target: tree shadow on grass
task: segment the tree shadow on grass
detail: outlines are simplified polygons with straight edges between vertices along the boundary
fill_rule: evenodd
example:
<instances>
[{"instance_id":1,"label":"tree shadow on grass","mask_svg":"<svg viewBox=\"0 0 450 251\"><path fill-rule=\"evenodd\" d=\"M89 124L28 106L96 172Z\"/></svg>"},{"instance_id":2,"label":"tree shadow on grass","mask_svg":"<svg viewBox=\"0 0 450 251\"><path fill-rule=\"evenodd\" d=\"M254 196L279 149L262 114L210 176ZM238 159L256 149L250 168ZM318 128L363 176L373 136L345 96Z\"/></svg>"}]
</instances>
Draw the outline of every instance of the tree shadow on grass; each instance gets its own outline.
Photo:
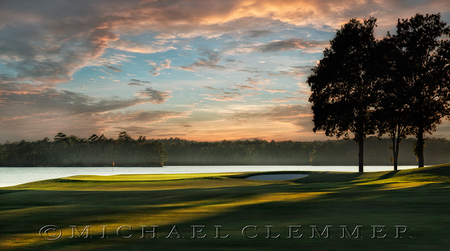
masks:
<instances>
[{"instance_id":1,"label":"tree shadow on grass","mask_svg":"<svg viewBox=\"0 0 450 251\"><path fill-rule=\"evenodd\" d=\"M347 183L319 184L298 184L290 182L258 182L250 181L238 186L207 188L170 189L154 191L27 191L17 194L18 198L11 200L12 193L0 194L2 201L9 204L0 213L11 214L2 221L0 242L7 243L18 233L31 235L35 240L30 246L23 245L5 250L34 250L41 249L74 250L80 248L87 250L192 250L267 250L281 249L328 250L377 250L382 247L386 250L420 250L413 245L432 247L437 250L450 242L438 240L446 236L437 230L444 230L438 225L447 214L444 209L449 207L448 190L444 184L430 184L419 187L390 190L383 190L384 184L377 184L361 187L360 185ZM417 239L409 240L397 240L392 238L394 224L408 224L416 236L423 234L416 229L422 229L426 234ZM64 234L59 240L47 241L38 236L38 232L41 226L53 224L66 228ZM347 224L351 230L358 224L364 224L364 239L340 239L339 224ZM148 225L147 230L151 230L156 215L166 213L170 223L160 224L158 228L158 239L151 239L151 233L147 233L148 238L141 238L142 232L141 225ZM312 239L310 226L315 224L322 230L327 225L333 225L333 239ZM386 230L389 238L385 240L371 239L370 224L384 224L391 228ZM81 233L86 225L92 225L91 238L69 238L71 234L69 225L76 225ZM305 235L302 239L287 238L289 224L298 224L303 226L301 232ZM304 199L289 196L294 193L307 193L318 192L318 194ZM266 225L273 225L273 235L280 233L280 238L265 238L267 234ZM123 238L115 233L120 224L132 225L132 231L125 226L120 234L126 237L132 234L131 238ZM216 229L213 225L221 225L222 236L230 234L229 238L214 238ZM175 224L183 238L175 238L179 235L174 233L171 238L166 238ZM252 225L247 232L249 236L259 235L253 239L242 236L242 229L248 225ZM194 233L191 225L205 225L202 233ZM108 225L108 239L102 238L101 225ZM205 239L191 238L193 234L200 237L203 233L208 234ZM256 198L265 197L274 199L261 201ZM234 205L220 207L230 202Z\"/></svg>"},{"instance_id":2,"label":"tree shadow on grass","mask_svg":"<svg viewBox=\"0 0 450 251\"><path fill-rule=\"evenodd\" d=\"M396 170L398 171L391 171L383 175L376 179L379 180L388 179L392 177L398 173L400 171Z\"/></svg>"}]
</instances>

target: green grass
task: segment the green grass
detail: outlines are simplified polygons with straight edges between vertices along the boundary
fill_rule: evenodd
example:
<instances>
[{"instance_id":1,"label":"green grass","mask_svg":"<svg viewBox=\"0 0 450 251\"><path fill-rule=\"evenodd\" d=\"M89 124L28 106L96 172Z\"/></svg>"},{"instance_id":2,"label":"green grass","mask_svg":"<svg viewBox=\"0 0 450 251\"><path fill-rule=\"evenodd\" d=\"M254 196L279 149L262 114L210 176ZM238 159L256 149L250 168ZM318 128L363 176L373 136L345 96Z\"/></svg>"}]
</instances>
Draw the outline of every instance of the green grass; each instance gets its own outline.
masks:
<instances>
[{"instance_id":1,"label":"green grass","mask_svg":"<svg viewBox=\"0 0 450 251\"><path fill-rule=\"evenodd\" d=\"M0 189L0 250L249 250L446 250L450 246L449 231L450 221L450 164L423 168L388 172L362 173L306 172L308 177L290 181L259 181L243 179L255 173L94 176L80 176L36 182ZM56 225L62 229L62 236L54 241L48 241L39 236L39 229L46 225ZM342 231L339 225L347 225L350 233L356 225L363 225L360 238L341 239ZM311 225L316 225L321 230L327 225L332 225L330 232L332 238L311 238ZM158 225L158 239L141 238L141 225ZM70 238L72 232L71 225L76 225L81 232L86 225L92 225L89 238ZM301 239L289 238L287 225L303 225L299 232L304 235ZM388 236L383 239L373 238L371 225L385 225L384 233ZM204 239L192 238L192 225L205 225L204 231L197 236L206 235ZM401 238L395 239L395 225L405 225L410 228ZM258 229L248 228L248 235L259 234L254 240L244 237L240 231L247 225L257 225ZM116 229L123 225L130 225L133 229L123 228L122 236L133 234L128 240L117 236ZM166 238L175 224L183 238ZM215 225L221 225L221 235L230 234L226 239L215 238ZM279 238L266 238L266 225L274 225L271 229L273 235L280 234ZM106 232L109 238L102 238L102 225L108 225Z\"/></svg>"}]
</instances>

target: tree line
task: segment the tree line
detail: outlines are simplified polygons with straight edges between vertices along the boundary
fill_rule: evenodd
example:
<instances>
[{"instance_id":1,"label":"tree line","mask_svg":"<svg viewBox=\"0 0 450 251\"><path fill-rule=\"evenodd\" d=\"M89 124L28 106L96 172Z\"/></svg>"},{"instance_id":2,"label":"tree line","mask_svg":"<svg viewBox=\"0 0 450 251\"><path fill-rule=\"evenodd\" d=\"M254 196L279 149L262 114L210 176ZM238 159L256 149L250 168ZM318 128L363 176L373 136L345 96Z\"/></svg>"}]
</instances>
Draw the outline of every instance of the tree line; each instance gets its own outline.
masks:
<instances>
[{"instance_id":1,"label":"tree line","mask_svg":"<svg viewBox=\"0 0 450 251\"><path fill-rule=\"evenodd\" d=\"M47 137L41 140L31 142L23 141L10 143L8 142L0 145L0 166L111 166L115 165L120 166L163 166L164 162L168 160L168 154L161 142L154 140L148 140L144 137L140 137L136 140L132 138L125 132L120 132L118 139L107 138L103 135L99 136L95 134L88 138L82 138L72 135L68 136L63 133L58 133L51 142Z\"/></svg>"},{"instance_id":2,"label":"tree line","mask_svg":"<svg viewBox=\"0 0 450 251\"><path fill-rule=\"evenodd\" d=\"M353 142L346 140L335 140L304 142L298 141L268 141L259 139L240 141L199 142L176 138L162 139L147 139L141 135L138 139L133 139L125 132L120 132L118 139L107 138L103 135L99 136L95 134L88 138L80 138L73 135L68 136L59 132L52 141L47 138L31 142L23 140L18 142L0 144L0 166L114 166L145 166L180 165L338 165L353 166L358 161L358 157L355 153L357 147ZM367 150L366 155L366 165L391 165L392 154L389 149L391 142L388 138L381 139L373 136L366 139ZM438 164L450 162L450 141L446 139L437 139L433 138L427 140L426 154L429 160L426 164ZM418 161L413 151L404 151L398 163L402 165L415 165ZM413 150L414 140L409 138L404 140L404 145Z\"/></svg>"},{"instance_id":3,"label":"tree line","mask_svg":"<svg viewBox=\"0 0 450 251\"><path fill-rule=\"evenodd\" d=\"M255 139L256 140L234 141L202 142L192 141L176 138L159 140L170 154L170 158L165 165L335 165L354 166L358 161L358 157L355 153L357 147L353 142L346 140L334 140L305 142L297 141L270 141ZM392 165L391 161L392 157L390 149L391 141L387 138L380 139L373 136L366 139L367 148L366 157L366 164L371 165ZM426 164L438 164L450 162L450 141L446 139L438 139L432 138L427 140L426 154L429 160ZM404 151L398 163L401 165L417 165L417 158L413 151L414 139L408 138L403 142L405 147L412 149L409 151Z\"/></svg>"},{"instance_id":4,"label":"tree line","mask_svg":"<svg viewBox=\"0 0 450 251\"><path fill-rule=\"evenodd\" d=\"M324 131L327 136L348 139L352 136L358 145L359 172L363 172L364 158L364 143L368 136L373 135L380 137L387 135L391 140L392 160L394 164L394 170L397 170L400 143L410 135L415 137L414 152L417 157L419 168L424 166L425 133L431 134L441 122L443 118L450 118L450 42L448 38L450 34L450 28L445 22L441 21L439 13L431 15L417 14L409 19L398 20L395 34L387 33L383 39L376 40L373 35L377 19L372 17L361 22L353 18L341 28L330 42L330 47L325 49L324 55L307 80L312 93L308 101L312 103L314 131Z\"/></svg>"}]
</instances>

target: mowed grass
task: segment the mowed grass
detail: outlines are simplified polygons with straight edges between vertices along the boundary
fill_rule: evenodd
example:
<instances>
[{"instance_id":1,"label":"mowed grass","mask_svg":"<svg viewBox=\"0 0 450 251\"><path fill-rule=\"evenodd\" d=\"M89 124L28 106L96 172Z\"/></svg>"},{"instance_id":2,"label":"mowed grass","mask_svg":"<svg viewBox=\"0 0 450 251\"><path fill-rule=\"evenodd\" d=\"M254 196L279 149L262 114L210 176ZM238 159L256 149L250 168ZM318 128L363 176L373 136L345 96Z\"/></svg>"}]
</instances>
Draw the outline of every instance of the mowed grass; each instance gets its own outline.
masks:
<instances>
[{"instance_id":1,"label":"mowed grass","mask_svg":"<svg viewBox=\"0 0 450 251\"><path fill-rule=\"evenodd\" d=\"M80 176L36 182L0 189L0 250L450 250L450 164L399 171L369 173L295 172L309 174L306 178L288 181L258 181L244 179L254 173L96 176ZM61 229L62 236L54 241L46 240L39 235L39 230L46 225L54 225ZM344 234L341 225L347 225L348 231L352 232L356 225L362 225L359 238L339 238ZM312 225L317 226L320 234L329 225L328 237L311 238L313 230ZM407 226L408 230L395 239L395 225ZM149 232L142 234L142 229L147 232L157 225L157 238L151 238L153 233ZM373 239L373 225L384 225L382 232L376 232ZM299 237L302 233L302 238L289 238L289 225L301 225L301 227L291 227L291 237ZM243 236L242 229L248 225L246 233L250 238ZM89 225L89 233L80 234ZM50 237L54 232L50 231L42 236ZM70 238L75 230L75 238ZM400 226L399 231L406 230Z\"/></svg>"}]
</instances>

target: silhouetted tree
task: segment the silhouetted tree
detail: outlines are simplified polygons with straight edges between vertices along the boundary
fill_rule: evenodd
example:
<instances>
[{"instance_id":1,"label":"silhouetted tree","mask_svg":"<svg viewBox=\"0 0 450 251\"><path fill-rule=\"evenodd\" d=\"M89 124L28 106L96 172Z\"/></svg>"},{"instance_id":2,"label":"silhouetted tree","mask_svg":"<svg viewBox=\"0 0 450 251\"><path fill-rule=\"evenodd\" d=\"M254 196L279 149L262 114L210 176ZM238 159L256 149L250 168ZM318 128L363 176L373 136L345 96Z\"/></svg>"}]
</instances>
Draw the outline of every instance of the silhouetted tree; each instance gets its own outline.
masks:
<instances>
[{"instance_id":1,"label":"silhouetted tree","mask_svg":"<svg viewBox=\"0 0 450 251\"><path fill-rule=\"evenodd\" d=\"M118 140L121 141L130 141L133 139L125 132L120 132L119 135Z\"/></svg>"},{"instance_id":2,"label":"silhouetted tree","mask_svg":"<svg viewBox=\"0 0 450 251\"><path fill-rule=\"evenodd\" d=\"M412 112L409 105L404 105L409 102L410 97L408 92L406 92L407 84L399 73L398 67L396 62L400 56L400 52L397 48L395 40L389 35L377 43L376 51L372 56L376 70L372 71L374 73L373 78L375 82L375 89L377 92L378 101L374 115L374 120L377 124L378 136L380 139L384 134L388 134L392 142L390 149L392 152L391 161L394 165L394 170L398 169L399 146L402 140L412 133L413 124L410 118Z\"/></svg>"},{"instance_id":3,"label":"silhouetted tree","mask_svg":"<svg viewBox=\"0 0 450 251\"><path fill-rule=\"evenodd\" d=\"M373 80L370 72L373 68L370 56L374 49L376 42L373 35L376 19L371 17L362 23L356 19L352 19L338 30L334 39L330 41L331 47L324 50L324 57L317 66L312 69L313 73L308 77L307 82L310 86L312 93L309 100L312 104L314 126L313 131L324 130L326 135L340 137L349 138L349 132L353 133L359 147L359 172L363 172L364 141L366 136L374 133L375 126L371 119L375 100Z\"/></svg>"},{"instance_id":4,"label":"silhouetted tree","mask_svg":"<svg viewBox=\"0 0 450 251\"><path fill-rule=\"evenodd\" d=\"M406 100L402 100L404 107L411 112L407 114L409 120L413 125L412 129L417 139L414 147L414 151L417 157L419 167L424 167L424 134L434 132L438 123L439 125L443 117L449 114L450 49L450 43L448 39L440 39L444 36L450 36L450 29L445 22L440 21L440 14L426 15L417 14L417 15L409 19L398 20L396 34L391 36L388 32L388 38L395 46L395 64L396 74L395 81L399 81L399 85L403 87L402 90L409 98Z\"/></svg>"},{"instance_id":5,"label":"silhouetted tree","mask_svg":"<svg viewBox=\"0 0 450 251\"><path fill-rule=\"evenodd\" d=\"M87 140L92 143L98 140L100 138L95 134L94 134Z\"/></svg>"}]
</instances>

